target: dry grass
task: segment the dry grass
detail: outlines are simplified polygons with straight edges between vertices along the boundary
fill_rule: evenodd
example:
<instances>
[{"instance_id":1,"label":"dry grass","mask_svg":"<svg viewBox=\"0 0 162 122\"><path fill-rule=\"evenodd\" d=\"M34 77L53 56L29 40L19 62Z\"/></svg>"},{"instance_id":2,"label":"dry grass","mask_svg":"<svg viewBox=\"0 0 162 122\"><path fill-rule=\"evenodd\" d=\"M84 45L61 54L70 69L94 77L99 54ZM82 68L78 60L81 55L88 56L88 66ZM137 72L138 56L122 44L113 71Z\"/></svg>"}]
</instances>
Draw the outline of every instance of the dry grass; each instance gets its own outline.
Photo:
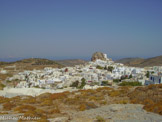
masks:
<instances>
[{"instance_id":1,"label":"dry grass","mask_svg":"<svg viewBox=\"0 0 162 122\"><path fill-rule=\"evenodd\" d=\"M10 110L16 105L10 102L6 102L8 103L4 103L3 106L3 110Z\"/></svg>"},{"instance_id":2,"label":"dry grass","mask_svg":"<svg viewBox=\"0 0 162 122\"><path fill-rule=\"evenodd\" d=\"M160 85L151 85L144 87L137 87L134 91L129 94L129 97L131 101L131 103L138 104L142 104L144 105L144 109L150 112L158 113L158 114L162 115L162 103L161 105L162 101L162 84L158 84Z\"/></svg>"},{"instance_id":3,"label":"dry grass","mask_svg":"<svg viewBox=\"0 0 162 122\"><path fill-rule=\"evenodd\" d=\"M25 96L27 97L18 97L8 98L0 97L0 104L2 104L4 108L0 110L1 112L0 114L5 114L5 111L9 110L11 111L7 114L14 113L23 113L25 117L26 116L34 116L41 117L41 121L47 121L47 118L60 116L65 114L68 115L67 111L74 111L72 112L82 111L110 104L128 104L126 103L142 104L144 105L144 109L151 112L157 113L162 115L162 85L149 85L151 86L141 87L120 87L117 89L110 88L108 87L104 87L93 90L81 90L73 92L54 93L54 94L49 93L45 93L35 97Z\"/></svg>"}]
</instances>

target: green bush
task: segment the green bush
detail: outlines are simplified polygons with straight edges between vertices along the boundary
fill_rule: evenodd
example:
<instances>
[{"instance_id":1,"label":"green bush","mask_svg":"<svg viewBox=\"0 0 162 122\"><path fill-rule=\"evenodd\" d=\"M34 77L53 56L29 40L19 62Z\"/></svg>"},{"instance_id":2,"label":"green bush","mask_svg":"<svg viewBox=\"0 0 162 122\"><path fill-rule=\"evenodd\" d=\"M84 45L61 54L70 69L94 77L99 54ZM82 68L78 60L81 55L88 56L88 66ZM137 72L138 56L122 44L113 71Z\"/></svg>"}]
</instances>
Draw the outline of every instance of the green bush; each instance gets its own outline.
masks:
<instances>
[{"instance_id":1,"label":"green bush","mask_svg":"<svg viewBox=\"0 0 162 122\"><path fill-rule=\"evenodd\" d=\"M82 89L86 84L85 80L86 81L83 77L81 80L82 81L80 86L78 87Z\"/></svg>"},{"instance_id":2,"label":"green bush","mask_svg":"<svg viewBox=\"0 0 162 122\"><path fill-rule=\"evenodd\" d=\"M120 82L120 79L113 79L113 82L118 83Z\"/></svg>"},{"instance_id":3,"label":"green bush","mask_svg":"<svg viewBox=\"0 0 162 122\"><path fill-rule=\"evenodd\" d=\"M129 79L133 78L132 77L132 73L130 76L129 74Z\"/></svg>"},{"instance_id":4,"label":"green bush","mask_svg":"<svg viewBox=\"0 0 162 122\"><path fill-rule=\"evenodd\" d=\"M102 81L101 84L103 86L110 86L111 84L107 81Z\"/></svg>"},{"instance_id":5,"label":"green bush","mask_svg":"<svg viewBox=\"0 0 162 122\"><path fill-rule=\"evenodd\" d=\"M98 115L96 118L97 122L105 122L105 119L102 117Z\"/></svg>"},{"instance_id":6,"label":"green bush","mask_svg":"<svg viewBox=\"0 0 162 122\"><path fill-rule=\"evenodd\" d=\"M143 84L137 81L131 82L123 81L123 82L118 85L121 86L141 86Z\"/></svg>"},{"instance_id":7,"label":"green bush","mask_svg":"<svg viewBox=\"0 0 162 122\"><path fill-rule=\"evenodd\" d=\"M98 65L97 64L96 69L104 69L104 68Z\"/></svg>"},{"instance_id":8,"label":"green bush","mask_svg":"<svg viewBox=\"0 0 162 122\"><path fill-rule=\"evenodd\" d=\"M5 84L0 83L0 90L4 90L2 89L7 86L3 85Z\"/></svg>"},{"instance_id":9,"label":"green bush","mask_svg":"<svg viewBox=\"0 0 162 122\"><path fill-rule=\"evenodd\" d=\"M35 88L40 88L38 85L36 86L33 87Z\"/></svg>"},{"instance_id":10,"label":"green bush","mask_svg":"<svg viewBox=\"0 0 162 122\"><path fill-rule=\"evenodd\" d=\"M148 70L147 73L145 75L148 79L150 75L150 72Z\"/></svg>"},{"instance_id":11,"label":"green bush","mask_svg":"<svg viewBox=\"0 0 162 122\"><path fill-rule=\"evenodd\" d=\"M112 72L112 71L114 68L115 67L109 66L108 67L108 71Z\"/></svg>"},{"instance_id":12,"label":"green bush","mask_svg":"<svg viewBox=\"0 0 162 122\"><path fill-rule=\"evenodd\" d=\"M71 87L78 87L79 83L79 81L77 81L73 82L70 86Z\"/></svg>"}]
</instances>

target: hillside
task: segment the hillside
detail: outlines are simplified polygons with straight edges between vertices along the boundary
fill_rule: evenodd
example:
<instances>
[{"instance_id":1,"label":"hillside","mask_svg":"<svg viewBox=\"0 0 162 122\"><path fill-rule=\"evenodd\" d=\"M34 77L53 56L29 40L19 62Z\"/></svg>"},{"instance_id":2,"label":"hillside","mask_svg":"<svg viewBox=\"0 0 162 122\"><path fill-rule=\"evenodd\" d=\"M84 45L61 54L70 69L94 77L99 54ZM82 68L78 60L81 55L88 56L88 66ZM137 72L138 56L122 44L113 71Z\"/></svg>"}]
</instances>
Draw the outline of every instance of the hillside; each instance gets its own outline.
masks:
<instances>
[{"instance_id":1,"label":"hillside","mask_svg":"<svg viewBox=\"0 0 162 122\"><path fill-rule=\"evenodd\" d=\"M14 66L12 67L16 66L16 69L21 70L28 70L37 69L41 69L45 67L50 67L59 68L64 66L55 61L46 59L36 58L28 58L30 59L25 59L13 62L0 62L0 66L3 67L5 67Z\"/></svg>"},{"instance_id":2,"label":"hillside","mask_svg":"<svg viewBox=\"0 0 162 122\"><path fill-rule=\"evenodd\" d=\"M126 58L115 61L117 63L122 63L128 66L141 67L157 66L162 66L162 55L160 56L159 56L151 58L146 59L138 58Z\"/></svg>"},{"instance_id":3,"label":"hillside","mask_svg":"<svg viewBox=\"0 0 162 122\"><path fill-rule=\"evenodd\" d=\"M19 70L27 70L40 69L44 69L42 68L47 67L60 68L66 66L73 66L87 63L87 61L79 59L75 59L63 60L57 60L57 61L45 59L37 58L28 58L30 59L25 59L13 62L0 62L0 66L3 67L17 66L16 67L16 69Z\"/></svg>"},{"instance_id":4,"label":"hillside","mask_svg":"<svg viewBox=\"0 0 162 122\"><path fill-rule=\"evenodd\" d=\"M9 63L7 62L0 62L0 66L3 65L5 65Z\"/></svg>"},{"instance_id":5,"label":"hillside","mask_svg":"<svg viewBox=\"0 0 162 122\"><path fill-rule=\"evenodd\" d=\"M59 60L55 62L59 62L57 63L61 64L65 66L73 66L87 63L87 61L79 59L70 59L68 60Z\"/></svg>"},{"instance_id":6,"label":"hillside","mask_svg":"<svg viewBox=\"0 0 162 122\"><path fill-rule=\"evenodd\" d=\"M17 63L24 63L34 65L60 65L58 63L52 60L45 59L37 58L28 58L30 59L25 59L14 62Z\"/></svg>"}]
</instances>

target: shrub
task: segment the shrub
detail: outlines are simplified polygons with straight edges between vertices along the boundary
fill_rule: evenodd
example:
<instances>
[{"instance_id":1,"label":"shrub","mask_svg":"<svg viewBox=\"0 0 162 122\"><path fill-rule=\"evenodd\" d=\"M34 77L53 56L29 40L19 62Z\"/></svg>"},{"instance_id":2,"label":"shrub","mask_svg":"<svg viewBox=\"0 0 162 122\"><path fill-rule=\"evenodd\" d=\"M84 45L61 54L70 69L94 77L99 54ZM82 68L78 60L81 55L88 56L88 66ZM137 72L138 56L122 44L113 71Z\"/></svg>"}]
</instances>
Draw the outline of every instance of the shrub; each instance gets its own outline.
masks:
<instances>
[{"instance_id":1,"label":"shrub","mask_svg":"<svg viewBox=\"0 0 162 122\"><path fill-rule=\"evenodd\" d=\"M89 89L81 91L82 97L87 97L91 95L95 95L97 92L97 91L92 89Z\"/></svg>"},{"instance_id":2,"label":"shrub","mask_svg":"<svg viewBox=\"0 0 162 122\"><path fill-rule=\"evenodd\" d=\"M85 104L81 104L79 107L79 110L82 111L86 110L86 105Z\"/></svg>"},{"instance_id":3,"label":"shrub","mask_svg":"<svg viewBox=\"0 0 162 122\"><path fill-rule=\"evenodd\" d=\"M79 81L77 81L73 82L70 86L71 87L78 87L79 83Z\"/></svg>"},{"instance_id":4,"label":"shrub","mask_svg":"<svg viewBox=\"0 0 162 122\"><path fill-rule=\"evenodd\" d=\"M104 69L104 68L98 65L97 64L96 69Z\"/></svg>"},{"instance_id":5,"label":"shrub","mask_svg":"<svg viewBox=\"0 0 162 122\"><path fill-rule=\"evenodd\" d=\"M0 83L0 90L4 90L2 89L7 86L3 85L5 84Z\"/></svg>"},{"instance_id":6,"label":"shrub","mask_svg":"<svg viewBox=\"0 0 162 122\"><path fill-rule=\"evenodd\" d=\"M29 110L33 111L37 109L33 106L29 105L22 105L17 107L13 110L16 111L18 111L20 113L25 113L27 111L31 111Z\"/></svg>"},{"instance_id":7,"label":"shrub","mask_svg":"<svg viewBox=\"0 0 162 122\"><path fill-rule=\"evenodd\" d=\"M162 90L162 84L158 84L157 87L157 88L161 88Z\"/></svg>"},{"instance_id":8,"label":"shrub","mask_svg":"<svg viewBox=\"0 0 162 122\"><path fill-rule=\"evenodd\" d=\"M35 88L40 88L38 85L36 86L33 87Z\"/></svg>"},{"instance_id":9,"label":"shrub","mask_svg":"<svg viewBox=\"0 0 162 122\"><path fill-rule=\"evenodd\" d=\"M28 97L28 98L22 100L23 103L33 104L37 103L36 98L29 96Z\"/></svg>"},{"instance_id":10,"label":"shrub","mask_svg":"<svg viewBox=\"0 0 162 122\"><path fill-rule=\"evenodd\" d=\"M34 98L30 98L32 99L28 99L28 103L30 104L34 104L37 103L36 99Z\"/></svg>"},{"instance_id":11,"label":"shrub","mask_svg":"<svg viewBox=\"0 0 162 122\"><path fill-rule=\"evenodd\" d=\"M107 101L103 100L99 102L99 104L104 105L108 104L107 103Z\"/></svg>"},{"instance_id":12,"label":"shrub","mask_svg":"<svg viewBox=\"0 0 162 122\"><path fill-rule=\"evenodd\" d=\"M3 105L3 109L6 110L11 110L15 105L12 103L10 102L5 103Z\"/></svg>"},{"instance_id":13,"label":"shrub","mask_svg":"<svg viewBox=\"0 0 162 122\"><path fill-rule=\"evenodd\" d=\"M145 99L142 103L145 105L151 105L155 103L150 99Z\"/></svg>"},{"instance_id":14,"label":"shrub","mask_svg":"<svg viewBox=\"0 0 162 122\"><path fill-rule=\"evenodd\" d=\"M87 109L97 108L97 106L92 102L85 102L81 104L80 103L79 110L82 111L83 111Z\"/></svg>"},{"instance_id":15,"label":"shrub","mask_svg":"<svg viewBox=\"0 0 162 122\"><path fill-rule=\"evenodd\" d=\"M129 74L129 79L133 78L132 77L132 73L130 76Z\"/></svg>"},{"instance_id":16,"label":"shrub","mask_svg":"<svg viewBox=\"0 0 162 122\"><path fill-rule=\"evenodd\" d=\"M0 104L3 103L9 102L10 100L10 98L6 98L2 96L0 96Z\"/></svg>"},{"instance_id":17,"label":"shrub","mask_svg":"<svg viewBox=\"0 0 162 122\"><path fill-rule=\"evenodd\" d=\"M102 117L98 115L96 118L97 122L105 122L105 119Z\"/></svg>"},{"instance_id":18,"label":"shrub","mask_svg":"<svg viewBox=\"0 0 162 122\"><path fill-rule=\"evenodd\" d=\"M120 99L119 104L126 104L130 102L127 100L121 100Z\"/></svg>"},{"instance_id":19,"label":"shrub","mask_svg":"<svg viewBox=\"0 0 162 122\"><path fill-rule=\"evenodd\" d=\"M134 104L138 104L138 100L136 99L132 99L130 102Z\"/></svg>"},{"instance_id":20,"label":"shrub","mask_svg":"<svg viewBox=\"0 0 162 122\"><path fill-rule=\"evenodd\" d=\"M97 99L97 97L95 96L90 96L89 99L90 101L94 100L95 102Z\"/></svg>"},{"instance_id":21,"label":"shrub","mask_svg":"<svg viewBox=\"0 0 162 122\"><path fill-rule=\"evenodd\" d=\"M61 93L57 93L51 94L50 99L54 100L59 99L65 98L69 92L65 92Z\"/></svg>"},{"instance_id":22,"label":"shrub","mask_svg":"<svg viewBox=\"0 0 162 122\"><path fill-rule=\"evenodd\" d=\"M86 105L86 109L98 108L97 107L93 102L87 102L85 103Z\"/></svg>"},{"instance_id":23,"label":"shrub","mask_svg":"<svg viewBox=\"0 0 162 122\"><path fill-rule=\"evenodd\" d=\"M109 65L107 70L111 72L113 71L114 67L110 66Z\"/></svg>"},{"instance_id":24,"label":"shrub","mask_svg":"<svg viewBox=\"0 0 162 122\"><path fill-rule=\"evenodd\" d=\"M99 87L101 88L97 88L96 90L97 92L106 91L104 90L108 91L113 90L113 88L107 87Z\"/></svg>"},{"instance_id":25,"label":"shrub","mask_svg":"<svg viewBox=\"0 0 162 122\"><path fill-rule=\"evenodd\" d=\"M44 94L40 94L40 95L36 97L36 101L39 102L41 102L47 99L50 99L52 94L50 93L42 93ZM29 99L30 99L30 98L29 97Z\"/></svg>"},{"instance_id":26,"label":"shrub","mask_svg":"<svg viewBox=\"0 0 162 122\"><path fill-rule=\"evenodd\" d=\"M118 83L120 82L120 79L113 79L113 82Z\"/></svg>"},{"instance_id":27,"label":"shrub","mask_svg":"<svg viewBox=\"0 0 162 122\"><path fill-rule=\"evenodd\" d=\"M123 90L127 91L131 90L129 89L133 87L131 86L122 86L117 88L120 90Z\"/></svg>"},{"instance_id":28,"label":"shrub","mask_svg":"<svg viewBox=\"0 0 162 122\"><path fill-rule=\"evenodd\" d=\"M52 100L48 100L48 99L44 101L41 103L41 106L49 106L53 105L53 101Z\"/></svg>"},{"instance_id":29,"label":"shrub","mask_svg":"<svg viewBox=\"0 0 162 122\"><path fill-rule=\"evenodd\" d=\"M120 80L123 80L128 78L128 76L126 75L122 75L124 76L121 76Z\"/></svg>"},{"instance_id":30,"label":"shrub","mask_svg":"<svg viewBox=\"0 0 162 122\"><path fill-rule=\"evenodd\" d=\"M161 103L158 103L154 105L154 107L153 112L157 113L161 115L162 115L162 107Z\"/></svg>"},{"instance_id":31,"label":"shrub","mask_svg":"<svg viewBox=\"0 0 162 122\"><path fill-rule=\"evenodd\" d=\"M98 82L93 82L93 85L98 85L99 87L100 83Z\"/></svg>"},{"instance_id":32,"label":"shrub","mask_svg":"<svg viewBox=\"0 0 162 122\"><path fill-rule=\"evenodd\" d=\"M61 113L59 108L57 106L56 108L49 111L48 113L51 114Z\"/></svg>"},{"instance_id":33,"label":"shrub","mask_svg":"<svg viewBox=\"0 0 162 122\"><path fill-rule=\"evenodd\" d=\"M151 90L155 90L157 88L156 85L152 84L150 84L150 86L149 84L147 88Z\"/></svg>"},{"instance_id":34,"label":"shrub","mask_svg":"<svg viewBox=\"0 0 162 122\"><path fill-rule=\"evenodd\" d=\"M17 96L10 98L10 101L14 102L18 102L21 101L21 97L20 96Z\"/></svg>"},{"instance_id":35,"label":"shrub","mask_svg":"<svg viewBox=\"0 0 162 122\"><path fill-rule=\"evenodd\" d=\"M111 84L107 81L102 81L101 84L103 86L111 86Z\"/></svg>"},{"instance_id":36,"label":"shrub","mask_svg":"<svg viewBox=\"0 0 162 122\"><path fill-rule=\"evenodd\" d=\"M0 115L7 114L9 113L7 112L0 112Z\"/></svg>"},{"instance_id":37,"label":"shrub","mask_svg":"<svg viewBox=\"0 0 162 122\"><path fill-rule=\"evenodd\" d=\"M82 103L82 101L78 98L74 97L76 98L68 98L64 100L64 103L70 105L77 105Z\"/></svg>"},{"instance_id":38,"label":"shrub","mask_svg":"<svg viewBox=\"0 0 162 122\"><path fill-rule=\"evenodd\" d=\"M42 117L44 117L45 111L41 109L36 109L35 111L37 115L37 116Z\"/></svg>"},{"instance_id":39,"label":"shrub","mask_svg":"<svg viewBox=\"0 0 162 122\"><path fill-rule=\"evenodd\" d=\"M147 73L145 75L148 79L150 75L150 72L148 70Z\"/></svg>"},{"instance_id":40,"label":"shrub","mask_svg":"<svg viewBox=\"0 0 162 122\"><path fill-rule=\"evenodd\" d=\"M78 87L82 89L86 84L85 80L86 81L83 77L81 80L82 81L80 86Z\"/></svg>"},{"instance_id":41,"label":"shrub","mask_svg":"<svg viewBox=\"0 0 162 122\"><path fill-rule=\"evenodd\" d=\"M121 95L119 94L121 94L119 90L113 90L108 93L110 97L116 97Z\"/></svg>"},{"instance_id":42,"label":"shrub","mask_svg":"<svg viewBox=\"0 0 162 122\"><path fill-rule=\"evenodd\" d=\"M35 111L29 110L25 112L24 116L27 117L36 117L37 115Z\"/></svg>"}]
</instances>

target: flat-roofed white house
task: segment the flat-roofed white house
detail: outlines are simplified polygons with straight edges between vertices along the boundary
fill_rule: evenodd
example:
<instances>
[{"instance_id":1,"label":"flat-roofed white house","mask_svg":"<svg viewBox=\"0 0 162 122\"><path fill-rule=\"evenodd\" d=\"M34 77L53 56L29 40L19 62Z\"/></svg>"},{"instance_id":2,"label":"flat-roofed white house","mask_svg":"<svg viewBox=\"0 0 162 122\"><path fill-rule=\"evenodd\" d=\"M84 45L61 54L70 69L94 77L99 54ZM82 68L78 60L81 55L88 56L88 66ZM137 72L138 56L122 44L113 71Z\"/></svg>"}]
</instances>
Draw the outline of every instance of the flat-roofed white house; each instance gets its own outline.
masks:
<instances>
[{"instance_id":1,"label":"flat-roofed white house","mask_svg":"<svg viewBox=\"0 0 162 122\"><path fill-rule=\"evenodd\" d=\"M145 85L154 84L161 84L162 82L162 73L157 73L159 74L150 74L149 79L150 80L145 80Z\"/></svg>"}]
</instances>

